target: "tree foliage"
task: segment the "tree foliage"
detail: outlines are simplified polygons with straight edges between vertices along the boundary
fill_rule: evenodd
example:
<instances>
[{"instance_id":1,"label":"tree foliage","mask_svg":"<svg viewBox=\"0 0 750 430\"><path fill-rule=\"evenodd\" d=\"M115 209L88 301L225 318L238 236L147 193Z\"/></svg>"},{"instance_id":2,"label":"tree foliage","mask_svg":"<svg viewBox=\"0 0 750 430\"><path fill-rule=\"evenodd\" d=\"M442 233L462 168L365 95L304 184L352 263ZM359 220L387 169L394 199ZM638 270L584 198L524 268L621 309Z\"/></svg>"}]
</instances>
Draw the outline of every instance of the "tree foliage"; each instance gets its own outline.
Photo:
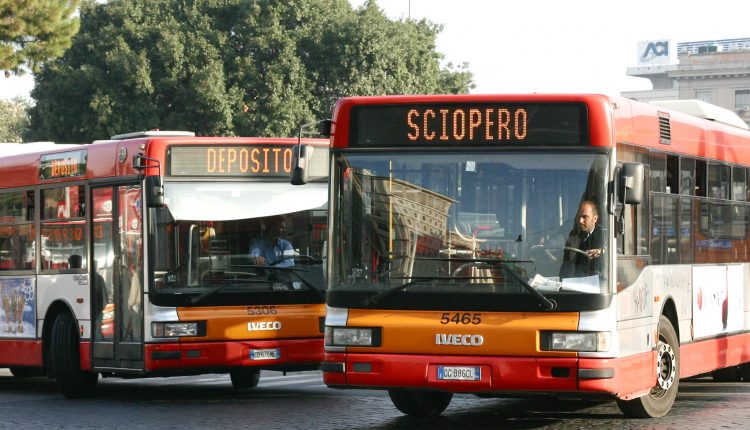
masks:
<instances>
[{"instance_id":1,"label":"tree foliage","mask_svg":"<svg viewBox=\"0 0 750 430\"><path fill-rule=\"evenodd\" d=\"M12 74L22 74L26 68L35 72L48 61L62 55L66 49L70 47L72 38L78 30L80 24L74 14L81 0L0 0L0 70L5 71L6 77Z\"/></svg>"},{"instance_id":2,"label":"tree foliage","mask_svg":"<svg viewBox=\"0 0 750 430\"><path fill-rule=\"evenodd\" d=\"M28 131L29 123L29 118L28 111L30 104L27 99L21 97L17 97L11 100L0 100L0 142L4 142L19 143L23 141L24 134Z\"/></svg>"},{"instance_id":3,"label":"tree foliage","mask_svg":"<svg viewBox=\"0 0 750 430\"><path fill-rule=\"evenodd\" d=\"M282 2L258 0L110 0L106 5L85 0L80 10L81 28L70 49L62 58L43 67L31 96L37 100L32 112L32 127L36 138L63 141L90 141L117 133L156 128L190 130L202 135L293 136L301 123L329 116L333 102L341 96L354 95L467 92L474 84L466 67L441 66L442 55L435 51L435 39L441 28L427 21L389 20L373 0L355 11L346 0L289 0Z\"/></svg>"}]
</instances>

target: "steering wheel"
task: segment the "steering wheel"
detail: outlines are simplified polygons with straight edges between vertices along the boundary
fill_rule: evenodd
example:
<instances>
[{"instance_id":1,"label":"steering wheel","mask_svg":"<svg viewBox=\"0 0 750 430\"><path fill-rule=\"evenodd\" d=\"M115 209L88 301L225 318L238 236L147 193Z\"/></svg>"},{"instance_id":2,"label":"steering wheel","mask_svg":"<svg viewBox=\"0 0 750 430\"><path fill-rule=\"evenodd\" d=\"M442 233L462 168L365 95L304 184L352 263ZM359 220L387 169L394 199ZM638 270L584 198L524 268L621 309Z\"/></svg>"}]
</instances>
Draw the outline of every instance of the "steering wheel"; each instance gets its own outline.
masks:
<instances>
[{"instance_id":1,"label":"steering wheel","mask_svg":"<svg viewBox=\"0 0 750 430\"><path fill-rule=\"evenodd\" d=\"M558 245L554 246L549 246L541 244L533 246L530 251L531 259L536 261L541 258L546 258L554 262L559 262L560 260L556 254L563 250L569 247L562 247Z\"/></svg>"}]
</instances>

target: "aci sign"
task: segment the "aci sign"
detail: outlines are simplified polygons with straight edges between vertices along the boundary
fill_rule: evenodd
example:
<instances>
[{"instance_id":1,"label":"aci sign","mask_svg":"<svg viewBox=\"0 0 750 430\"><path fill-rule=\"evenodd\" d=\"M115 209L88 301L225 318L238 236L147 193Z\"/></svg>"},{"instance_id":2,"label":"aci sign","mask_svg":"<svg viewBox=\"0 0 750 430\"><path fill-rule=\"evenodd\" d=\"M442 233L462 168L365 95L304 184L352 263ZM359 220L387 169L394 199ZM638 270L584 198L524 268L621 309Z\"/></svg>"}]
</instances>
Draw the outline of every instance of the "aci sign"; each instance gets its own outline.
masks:
<instances>
[{"instance_id":1,"label":"aci sign","mask_svg":"<svg viewBox=\"0 0 750 430\"><path fill-rule=\"evenodd\" d=\"M670 48L669 50L670 40L656 40L654 41L646 41L638 42L638 63L642 65L649 65L670 64Z\"/></svg>"}]
</instances>

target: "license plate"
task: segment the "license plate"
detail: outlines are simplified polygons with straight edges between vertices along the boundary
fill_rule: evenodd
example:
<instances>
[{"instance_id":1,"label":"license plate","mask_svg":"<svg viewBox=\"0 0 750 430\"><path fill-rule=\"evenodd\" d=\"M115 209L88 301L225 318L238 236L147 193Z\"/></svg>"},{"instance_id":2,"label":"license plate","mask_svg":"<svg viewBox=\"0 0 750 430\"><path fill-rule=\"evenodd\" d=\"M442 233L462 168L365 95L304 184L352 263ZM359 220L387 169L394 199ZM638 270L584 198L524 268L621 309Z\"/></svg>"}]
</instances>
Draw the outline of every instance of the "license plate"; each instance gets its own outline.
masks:
<instances>
[{"instance_id":1,"label":"license plate","mask_svg":"<svg viewBox=\"0 0 750 430\"><path fill-rule=\"evenodd\" d=\"M476 366L438 366L438 380L472 380L477 381L481 379L481 368Z\"/></svg>"},{"instance_id":2,"label":"license plate","mask_svg":"<svg viewBox=\"0 0 750 430\"><path fill-rule=\"evenodd\" d=\"M250 360L272 360L280 358L280 349L268 349L254 350L250 350Z\"/></svg>"}]
</instances>

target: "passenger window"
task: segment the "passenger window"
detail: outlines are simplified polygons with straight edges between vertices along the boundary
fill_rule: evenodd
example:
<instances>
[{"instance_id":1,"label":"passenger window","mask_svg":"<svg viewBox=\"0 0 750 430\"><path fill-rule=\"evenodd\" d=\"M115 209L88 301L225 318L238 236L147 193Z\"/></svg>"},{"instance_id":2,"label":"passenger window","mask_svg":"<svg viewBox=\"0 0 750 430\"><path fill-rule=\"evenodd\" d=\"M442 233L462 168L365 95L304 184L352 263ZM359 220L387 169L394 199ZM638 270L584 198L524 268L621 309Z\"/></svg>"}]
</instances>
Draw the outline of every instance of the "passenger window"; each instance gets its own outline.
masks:
<instances>
[{"instance_id":1,"label":"passenger window","mask_svg":"<svg viewBox=\"0 0 750 430\"><path fill-rule=\"evenodd\" d=\"M708 164L708 187L709 197L719 199L729 199L730 193L730 166L715 164Z\"/></svg>"},{"instance_id":2,"label":"passenger window","mask_svg":"<svg viewBox=\"0 0 750 430\"><path fill-rule=\"evenodd\" d=\"M738 201L746 201L746 168L734 167L732 170L732 199Z\"/></svg>"},{"instance_id":3,"label":"passenger window","mask_svg":"<svg viewBox=\"0 0 750 430\"><path fill-rule=\"evenodd\" d=\"M680 259L680 263L685 264L689 264L693 262L693 226L692 217L694 202L696 202L695 206L697 209L697 200L684 197L680 197L680 219L679 238L680 244L679 249Z\"/></svg>"},{"instance_id":4,"label":"passenger window","mask_svg":"<svg viewBox=\"0 0 750 430\"><path fill-rule=\"evenodd\" d=\"M43 210L42 214L43 219L61 219L80 218L85 216L85 194L83 186L73 186L69 187L55 188L42 190L42 204Z\"/></svg>"},{"instance_id":5,"label":"passenger window","mask_svg":"<svg viewBox=\"0 0 750 430\"><path fill-rule=\"evenodd\" d=\"M695 168L695 180L694 184L695 190L695 195L701 197L707 197L706 188L706 161L702 160L696 160Z\"/></svg>"},{"instance_id":6,"label":"passenger window","mask_svg":"<svg viewBox=\"0 0 750 430\"><path fill-rule=\"evenodd\" d=\"M652 219L651 253L654 263L669 264L674 264L679 263L679 250L678 246L679 242L678 235L679 231L678 214L678 198L669 196L653 196Z\"/></svg>"},{"instance_id":7,"label":"passenger window","mask_svg":"<svg viewBox=\"0 0 750 430\"><path fill-rule=\"evenodd\" d=\"M683 195L696 195L696 160L689 158L682 158L680 165L680 189L679 193Z\"/></svg>"},{"instance_id":8,"label":"passenger window","mask_svg":"<svg viewBox=\"0 0 750 430\"><path fill-rule=\"evenodd\" d=\"M660 193L667 192L667 174L666 157L664 154L656 153L652 153L650 157L651 181L651 191Z\"/></svg>"},{"instance_id":9,"label":"passenger window","mask_svg":"<svg viewBox=\"0 0 750 430\"><path fill-rule=\"evenodd\" d=\"M679 167L679 157L672 155L667 155L666 160L666 193L677 194L680 192Z\"/></svg>"}]
</instances>

